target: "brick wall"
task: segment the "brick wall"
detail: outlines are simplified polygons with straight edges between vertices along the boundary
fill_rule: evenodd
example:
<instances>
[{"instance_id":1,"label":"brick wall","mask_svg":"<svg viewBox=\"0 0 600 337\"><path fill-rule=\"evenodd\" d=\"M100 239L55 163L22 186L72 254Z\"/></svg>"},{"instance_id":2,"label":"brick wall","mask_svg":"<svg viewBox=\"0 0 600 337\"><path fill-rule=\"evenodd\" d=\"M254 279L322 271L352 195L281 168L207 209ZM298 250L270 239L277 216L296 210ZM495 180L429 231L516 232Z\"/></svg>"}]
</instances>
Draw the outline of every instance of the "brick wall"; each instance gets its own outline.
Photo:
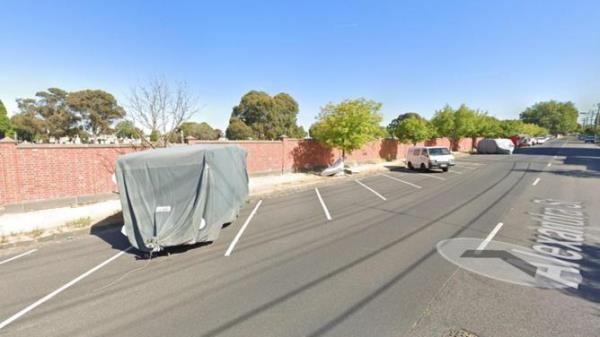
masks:
<instances>
[{"instance_id":1,"label":"brick wall","mask_svg":"<svg viewBox=\"0 0 600 337\"><path fill-rule=\"evenodd\" d=\"M112 180L116 160L120 155L145 149L138 147L119 145L22 145L18 145L12 140L0 140L0 207L7 205L33 201L67 198L114 192L116 187ZM300 171L328 165L341 155L340 151L328 148L313 140L307 139L284 139L280 141L230 141L226 144L236 144L247 150L248 155L247 162L248 170L251 175ZM346 156L348 163L370 163L404 158L407 150L411 145L398 143L390 138L372 142ZM450 141L446 139L435 139L418 145L441 146L451 147ZM472 139L463 139L458 142L458 150L467 151L471 149ZM193 143L219 143L197 141Z\"/></svg>"}]
</instances>

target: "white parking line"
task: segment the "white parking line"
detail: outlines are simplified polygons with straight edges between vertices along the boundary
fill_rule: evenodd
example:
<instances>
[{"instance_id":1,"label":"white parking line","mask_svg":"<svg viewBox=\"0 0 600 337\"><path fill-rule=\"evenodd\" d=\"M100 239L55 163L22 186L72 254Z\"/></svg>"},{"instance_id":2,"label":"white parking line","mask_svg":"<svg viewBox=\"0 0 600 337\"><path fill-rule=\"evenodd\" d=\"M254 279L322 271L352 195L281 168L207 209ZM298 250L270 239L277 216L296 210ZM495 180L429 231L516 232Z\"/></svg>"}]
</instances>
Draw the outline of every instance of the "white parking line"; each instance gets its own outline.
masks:
<instances>
[{"instance_id":1,"label":"white parking line","mask_svg":"<svg viewBox=\"0 0 600 337\"><path fill-rule=\"evenodd\" d=\"M416 188L421 189L422 187L418 185L412 183L395 177L390 176L386 174L380 174L383 176L396 181L409 185Z\"/></svg>"},{"instance_id":2,"label":"white parking line","mask_svg":"<svg viewBox=\"0 0 600 337\"><path fill-rule=\"evenodd\" d=\"M34 249L27 251L23 253L12 257L2 261L0 261L0 265L4 264L17 259L21 257L23 257L33 253L37 251L37 249Z\"/></svg>"},{"instance_id":3,"label":"white parking line","mask_svg":"<svg viewBox=\"0 0 600 337\"><path fill-rule=\"evenodd\" d=\"M321 204L327 219L328 220L332 220L331 216L319 192L318 188L315 188L315 191Z\"/></svg>"},{"instance_id":4,"label":"white parking line","mask_svg":"<svg viewBox=\"0 0 600 337\"><path fill-rule=\"evenodd\" d=\"M93 273L119 257L128 251L133 247L129 247L108 259L96 266L69 282L47 295L25 308L17 313L6 320L0 323L0 330L27 313L32 310L51 299L60 293Z\"/></svg>"},{"instance_id":5,"label":"white parking line","mask_svg":"<svg viewBox=\"0 0 600 337\"><path fill-rule=\"evenodd\" d=\"M362 186L373 193L380 198L385 201L386 199L386 198L371 188L367 186L358 180L355 180L358 184Z\"/></svg>"},{"instance_id":6,"label":"white parking line","mask_svg":"<svg viewBox=\"0 0 600 337\"><path fill-rule=\"evenodd\" d=\"M450 170L447 171L454 174L462 174L462 172L460 171L458 171L450 169Z\"/></svg>"},{"instance_id":7,"label":"white parking line","mask_svg":"<svg viewBox=\"0 0 600 337\"><path fill-rule=\"evenodd\" d=\"M427 177L436 179L445 181L447 179L440 177L436 176L435 173L429 174L422 173L418 173L416 174L421 175Z\"/></svg>"},{"instance_id":8,"label":"white parking line","mask_svg":"<svg viewBox=\"0 0 600 337\"><path fill-rule=\"evenodd\" d=\"M532 186L535 186L539 183L540 179L541 178L537 177L532 184Z\"/></svg>"},{"instance_id":9,"label":"white parking line","mask_svg":"<svg viewBox=\"0 0 600 337\"><path fill-rule=\"evenodd\" d=\"M255 207L237 234L234 239L231 243L225 254L225 256L230 256L235 246L243 233L251 220L260 206L263 200L259 200Z\"/></svg>"},{"instance_id":10,"label":"white parking line","mask_svg":"<svg viewBox=\"0 0 600 337\"><path fill-rule=\"evenodd\" d=\"M485 248L489 242L490 242L500 229L503 225L503 223L501 222L496 225L496 226L488 235L485 239L478 247L476 250L480 251L481 250L485 249Z\"/></svg>"}]
</instances>

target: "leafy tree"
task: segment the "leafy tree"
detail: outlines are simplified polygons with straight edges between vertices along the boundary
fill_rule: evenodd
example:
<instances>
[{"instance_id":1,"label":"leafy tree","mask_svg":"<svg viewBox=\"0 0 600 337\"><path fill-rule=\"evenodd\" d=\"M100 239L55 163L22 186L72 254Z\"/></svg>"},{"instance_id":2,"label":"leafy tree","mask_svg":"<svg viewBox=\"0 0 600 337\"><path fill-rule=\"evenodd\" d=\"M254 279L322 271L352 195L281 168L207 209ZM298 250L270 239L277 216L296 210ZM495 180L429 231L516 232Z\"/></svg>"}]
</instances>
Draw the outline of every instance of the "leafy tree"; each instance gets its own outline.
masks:
<instances>
[{"instance_id":1,"label":"leafy tree","mask_svg":"<svg viewBox=\"0 0 600 337\"><path fill-rule=\"evenodd\" d=\"M381 135L380 123L383 118L379 112L381 108L381 103L361 98L362 99L346 100L338 104L331 103L323 107L316 123L311 129L316 139L322 143L330 147L341 149L343 158L346 152L352 153L352 151L360 148L368 142L377 138Z\"/></svg>"},{"instance_id":2,"label":"leafy tree","mask_svg":"<svg viewBox=\"0 0 600 337\"><path fill-rule=\"evenodd\" d=\"M122 107L118 105L116 100L113 95L101 90L83 90L69 93L66 100L69 107L74 112L80 115L84 125L85 129L89 131L93 136L97 136L101 134L109 134L113 132L111 128L112 124L117 120L125 117L125 111Z\"/></svg>"},{"instance_id":3,"label":"leafy tree","mask_svg":"<svg viewBox=\"0 0 600 337\"><path fill-rule=\"evenodd\" d=\"M539 126L535 124L529 123L523 123L521 127L521 132L522 134L526 134L532 136L544 136L548 134L548 130Z\"/></svg>"},{"instance_id":4,"label":"leafy tree","mask_svg":"<svg viewBox=\"0 0 600 337\"><path fill-rule=\"evenodd\" d=\"M124 120L117 123L115 127L115 135L120 138L140 139L143 134L143 131L135 126L133 122L128 120Z\"/></svg>"},{"instance_id":5,"label":"leafy tree","mask_svg":"<svg viewBox=\"0 0 600 337\"><path fill-rule=\"evenodd\" d=\"M37 139L51 137L73 136L78 134L78 124L81 118L70 109L66 101L68 93L60 88L51 88L46 91L41 91L35 94L36 98L17 99L18 107L20 111L17 115L13 116L18 134L26 139Z\"/></svg>"},{"instance_id":6,"label":"leafy tree","mask_svg":"<svg viewBox=\"0 0 600 337\"><path fill-rule=\"evenodd\" d=\"M414 146L418 142L427 140L432 138L434 132L432 127L429 122L422 118L414 116L409 117L404 119L398 123L395 130L395 134L398 139L402 142L411 142Z\"/></svg>"},{"instance_id":7,"label":"leafy tree","mask_svg":"<svg viewBox=\"0 0 600 337\"><path fill-rule=\"evenodd\" d=\"M220 131L212 128L210 125L205 122L200 123L190 122L185 122L181 124L179 130L184 132L184 136L192 136L200 140L217 140L220 136Z\"/></svg>"},{"instance_id":8,"label":"leafy tree","mask_svg":"<svg viewBox=\"0 0 600 337\"><path fill-rule=\"evenodd\" d=\"M2 101L0 99L0 139L4 138L5 137L12 136L13 131L10 119L8 117L6 109Z\"/></svg>"},{"instance_id":9,"label":"leafy tree","mask_svg":"<svg viewBox=\"0 0 600 337\"><path fill-rule=\"evenodd\" d=\"M237 117L231 117L228 128L226 130L226 137L231 140L246 140L255 138L255 134L254 130L247 125Z\"/></svg>"},{"instance_id":10,"label":"leafy tree","mask_svg":"<svg viewBox=\"0 0 600 337\"><path fill-rule=\"evenodd\" d=\"M577 124L578 112L577 110L572 102L559 102L552 100L549 101L539 102L528 108L520 114L520 119L526 123L532 123L547 129L554 134L566 134L577 129Z\"/></svg>"},{"instance_id":11,"label":"leafy tree","mask_svg":"<svg viewBox=\"0 0 600 337\"><path fill-rule=\"evenodd\" d=\"M523 122L519 120L504 120L500 121L500 127L502 131L500 136L503 137L509 137L517 135L522 134L523 126Z\"/></svg>"},{"instance_id":12,"label":"leafy tree","mask_svg":"<svg viewBox=\"0 0 600 337\"><path fill-rule=\"evenodd\" d=\"M464 104L462 104L456 111L450 105L445 105L442 109L437 111L431 121L437 131L437 135L450 138L455 149L459 140L464 137L474 138L479 136L480 131L478 125L478 113Z\"/></svg>"},{"instance_id":13,"label":"leafy tree","mask_svg":"<svg viewBox=\"0 0 600 337\"><path fill-rule=\"evenodd\" d=\"M410 112L402 114L401 114L390 122L387 127L388 133L393 136L395 134L398 124L405 119L406 119L410 117L422 118L418 113L414 112Z\"/></svg>"},{"instance_id":14,"label":"leafy tree","mask_svg":"<svg viewBox=\"0 0 600 337\"><path fill-rule=\"evenodd\" d=\"M160 132L156 130L152 130L149 136L150 141L153 142L157 142L161 137Z\"/></svg>"},{"instance_id":15,"label":"leafy tree","mask_svg":"<svg viewBox=\"0 0 600 337\"><path fill-rule=\"evenodd\" d=\"M23 112L13 115L11 118L11 123L13 128L16 132L19 139L21 139L32 142L47 139L45 134L44 121L37 117L31 113Z\"/></svg>"},{"instance_id":16,"label":"leafy tree","mask_svg":"<svg viewBox=\"0 0 600 337\"><path fill-rule=\"evenodd\" d=\"M455 112L450 105L446 105L440 110L436 111L436 112L431 120L432 125L436 128L436 134L441 137L451 138L455 137Z\"/></svg>"},{"instance_id":17,"label":"leafy tree","mask_svg":"<svg viewBox=\"0 0 600 337\"><path fill-rule=\"evenodd\" d=\"M477 122L478 136L489 138L495 138L502 137L503 132L500 121L494 117L490 116L485 113L478 113L477 118Z\"/></svg>"},{"instance_id":18,"label":"leafy tree","mask_svg":"<svg viewBox=\"0 0 600 337\"><path fill-rule=\"evenodd\" d=\"M272 97L266 93L261 91L250 91L242 97L240 104L234 107L232 113L230 121L238 122L232 118L236 118L247 126L251 128L256 138L272 140L277 139L283 135L295 138L302 138L307 134L302 127L297 125L298 103L288 94L284 93L280 93Z\"/></svg>"}]
</instances>

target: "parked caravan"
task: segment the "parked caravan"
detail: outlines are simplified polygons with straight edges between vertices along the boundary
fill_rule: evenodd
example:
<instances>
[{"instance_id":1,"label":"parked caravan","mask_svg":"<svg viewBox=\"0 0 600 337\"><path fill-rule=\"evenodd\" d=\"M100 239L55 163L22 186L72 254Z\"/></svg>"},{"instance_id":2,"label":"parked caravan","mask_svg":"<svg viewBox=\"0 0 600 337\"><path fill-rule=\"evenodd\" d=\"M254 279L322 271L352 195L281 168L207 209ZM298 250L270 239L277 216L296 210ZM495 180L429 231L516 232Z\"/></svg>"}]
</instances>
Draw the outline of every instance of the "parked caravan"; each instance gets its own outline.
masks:
<instances>
[{"instance_id":1,"label":"parked caravan","mask_svg":"<svg viewBox=\"0 0 600 337\"><path fill-rule=\"evenodd\" d=\"M233 145L193 145L143 151L121 156L117 161L116 176L123 211L124 225L124 232L132 246L144 252L158 251L165 247L216 240L223 225L234 220L248 195L248 176L246 168L246 150Z\"/></svg>"}]
</instances>

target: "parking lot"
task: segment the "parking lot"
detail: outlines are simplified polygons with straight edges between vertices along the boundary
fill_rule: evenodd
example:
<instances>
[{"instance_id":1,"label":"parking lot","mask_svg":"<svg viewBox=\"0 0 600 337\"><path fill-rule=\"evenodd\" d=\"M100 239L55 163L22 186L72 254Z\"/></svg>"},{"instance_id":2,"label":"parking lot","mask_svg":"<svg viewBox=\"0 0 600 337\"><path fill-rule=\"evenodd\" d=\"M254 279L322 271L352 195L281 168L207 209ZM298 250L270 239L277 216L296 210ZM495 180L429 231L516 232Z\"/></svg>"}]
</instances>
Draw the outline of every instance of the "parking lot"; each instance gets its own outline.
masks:
<instances>
[{"instance_id":1,"label":"parking lot","mask_svg":"<svg viewBox=\"0 0 600 337\"><path fill-rule=\"evenodd\" d=\"M346 179L341 183L298 191L270 198L249 200L236 221L223 229L216 243L169 249L148 260L137 254L117 228L67 240L25 247L0 257L0 335L13 336L325 336L440 336L451 329L465 329L481 336L591 336L600 331L599 259L598 250L600 201L600 157L598 147L558 139L543 146L523 150L514 155L475 155L458 159L456 167L445 173L412 171L390 165L388 172ZM537 230L530 214L538 212L537 199L550 199L581 203L585 209L586 235L582 249L581 282L577 288L550 289L516 284L509 278L489 276L485 270L469 269L437 252L441 241L458 238L474 238L481 245L499 241L529 248ZM524 312L531 318L524 322Z\"/></svg>"}]
</instances>

